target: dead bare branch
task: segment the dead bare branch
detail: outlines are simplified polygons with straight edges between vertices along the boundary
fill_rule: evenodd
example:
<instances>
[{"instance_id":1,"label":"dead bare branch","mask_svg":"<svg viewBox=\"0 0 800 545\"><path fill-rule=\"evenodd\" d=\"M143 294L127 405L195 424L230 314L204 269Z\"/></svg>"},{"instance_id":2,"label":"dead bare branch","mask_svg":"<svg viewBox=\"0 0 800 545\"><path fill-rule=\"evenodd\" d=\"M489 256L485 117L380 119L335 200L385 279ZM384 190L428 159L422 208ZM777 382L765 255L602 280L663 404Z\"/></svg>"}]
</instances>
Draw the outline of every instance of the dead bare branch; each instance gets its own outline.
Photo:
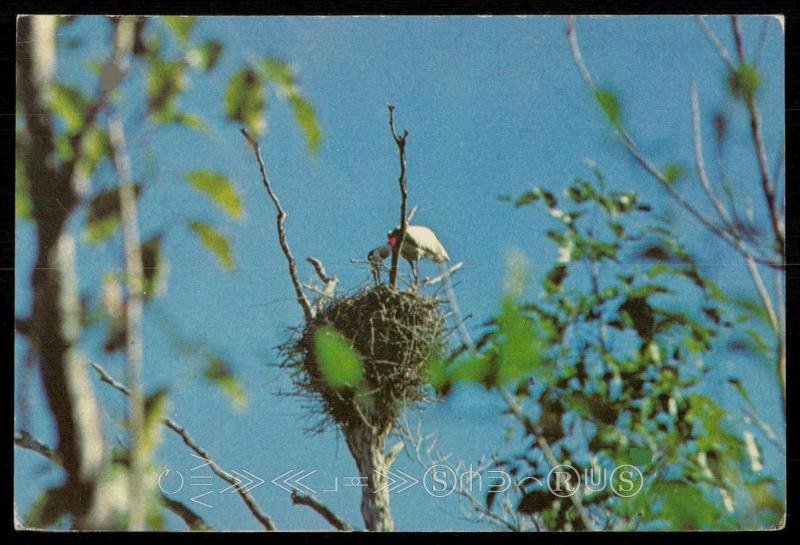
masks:
<instances>
[{"instance_id":1,"label":"dead bare branch","mask_svg":"<svg viewBox=\"0 0 800 545\"><path fill-rule=\"evenodd\" d=\"M166 417L161 420L164 425L178 435L186 446L203 459L207 461L210 468L219 478L234 486L234 490L239 494L251 513L266 530L271 531L277 530L271 517L263 512L249 492L243 487L238 486L240 481L220 467L205 449L200 446L189 434L186 430L172 419ZM90 363L102 381L127 396L131 395L129 389L110 375L104 368L95 362Z\"/></svg>"},{"instance_id":2,"label":"dead bare branch","mask_svg":"<svg viewBox=\"0 0 800 545\"><path fill-rule=\"evenodd\" d=\"M348 532L353 530L350 526L334 513L328 507L315 497L311 495L301 494L293 490L291 496L292 504L299 505L306 505L315 511L338 531Z\"/></svg>"},{"instance_id":3,"label":"dead bare branch","mask_svg":"<svg viewBox=\"0 0 800 545\"><path fill-rule=\"evenodd\" d=\"M696 208L675 189L669 179L641 152L631 136L621 124L615 128L624 145L633 158L655 179L661 184L673 200L710 231L728 244L745 257L750 257L756 262L774 268L782 268L784 263L754 253L751 249L744 245L740 239L717 225ZM568 20L568 36L571 46L574 60L584 80L592 92L596 90L590 74L583 60L577 40L574 17L570 16Z\"/></svg>"},{"instance_id":4,"label":"dead bare branch","mask_svg":"<svg viewBox=\"0 0 800 545\"><path fill-rule=\"evenodd\" d=\"M729 214L724 205L715 194L706 172L703 153L701 129L701 120L698 96L696 85L693 81L691 87L691 95L692 115L695 155L695 162L701 184L709 199L714 206L723 224L730 230L732 222Z\"/></svg>"},{"instance_id":5,"label":"dead bare branch","mask_svg":"<svg viewBox=\"0 0 800 545\"><path fill-rule=\"evenodd\" d=\"M267 175L259 143L245 128L241 128L241 132L252 149L256 157L264 186L277 211L277 230L280 245L287 261L290 276L295 291L298 304L300 305L307 322L313 319L313 311L299 281L295 259L290 249L286 235L284 224L288 215L281 205L280 201L274 191Z\"/></svg>"},{"instance_id":6,"label":"dead bare branch","mask_svg":"<svg viewBox=\"0 0 800 545\"><path fill-rule=\"evenodd\" d=\"M755 93L748 91L745 95L745 100L750 117L750 123L751 133L760 172L762 189L772 224L776 244L780 252L783 262L784 231L784 225L777 205L773 183L769 171L769 166L762 134L762 125L761 116L755 100ZM737 16L733 14L731 18L740 66L746 65L742 33Z\"/></svg>"},{"instance_id":7,"label":"dead bare branch","mask_svg":"<svg viewBox=\"0 0 800 545\"><path fill-rule=\"evenodd\" d=\"M392 250L389 286L395 289L397 281L398 263L401 248L405 240L408 222L407 205L408 193L406 175L406 156L405 147L409 132L404 130L402 137L398 135L395 129L394 122L394 113L395 105L387 105L389 112L389 122L391 133L399 151L400 171L398 180L401 196L400 221L401 221L398 239Z\"/></svg>"},{"instance_id":8,"label":"dead bare branch","mask_svg":"<svg viewBox=\"0 0 800 545\"><path fill-rule=\"evenodd\" d=\"M696 20L706 36L715 48L720 57L731 71L735 71L736 67L727 50L705 21L704 16L696 15Z\"/></svg>"}]
</instances>

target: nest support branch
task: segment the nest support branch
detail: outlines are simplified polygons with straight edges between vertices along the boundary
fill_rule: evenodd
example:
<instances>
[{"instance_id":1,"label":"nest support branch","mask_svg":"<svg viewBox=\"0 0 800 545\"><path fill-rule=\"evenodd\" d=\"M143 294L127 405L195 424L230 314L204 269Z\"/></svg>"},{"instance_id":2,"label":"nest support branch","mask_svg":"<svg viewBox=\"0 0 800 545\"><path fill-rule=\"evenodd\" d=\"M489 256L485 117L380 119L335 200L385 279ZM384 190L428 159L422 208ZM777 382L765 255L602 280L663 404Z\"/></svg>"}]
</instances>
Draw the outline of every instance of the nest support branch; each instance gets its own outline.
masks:
<instances>
[{"instance_id":1,"label":"nest support branch","mask_svg":"<svg viewBox=\"0 0 800 545\"><path fill-rule=\"evenodd\" d=\"M291 370L296 390L292 394L304 397L308 402L307 406L318 419L313 431L320 431L335 426L341 431L358 468L363 487L361 508L366 530L386 531L393 530L386 473L395 455L386 452L386 441L404 408L426 401L425 362L445 349L448 331L445 322L445 310L440 300L417 292L405 292L381 285L359 289L354 293L333 298L320 307L313 320L296 329L289 340L281 346L282 366ZM357 388L334 388L324 379L317 362L314 347L314 335L320 327L334 327L360 356L363 368L363 383Z\"/></svg>"}]
</instances>

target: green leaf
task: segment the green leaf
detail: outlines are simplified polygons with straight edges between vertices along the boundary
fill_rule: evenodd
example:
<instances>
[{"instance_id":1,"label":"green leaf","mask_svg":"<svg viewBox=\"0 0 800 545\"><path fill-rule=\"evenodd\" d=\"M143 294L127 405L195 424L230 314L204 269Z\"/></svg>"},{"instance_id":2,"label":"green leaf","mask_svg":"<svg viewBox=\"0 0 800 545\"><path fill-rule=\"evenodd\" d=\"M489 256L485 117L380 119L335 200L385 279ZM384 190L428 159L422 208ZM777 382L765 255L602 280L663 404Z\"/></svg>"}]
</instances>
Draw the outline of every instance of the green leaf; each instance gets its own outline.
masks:
<instances>
[{"instance_id":1,"label":"green leaf","mask_svg":"<svg viewBox=\"0 0 800 545\"><path fill-rule=\"evenodd\" d=\"M315 154L322 138L322 133L317 120L315 110L309 101L303 96L298 88L294 72L288 63L272 58L264 59L261 67L265 79L276 87L280 95L287 98L293 111L296 122L306 136L307 144L311 153Z\"/></svg>"},{"instance_id":2,"label":"green leaf","mask_svg":"<svg viewBox=\"0 0 800 545\"><path fill-rule=\"evenodd\" d=\"M204 71L209 73L216 65L220 57L223 50L223 46L221 42L212 39L207 41L193 51L193 57L196 57L198 66Z\"/></svg>"},{"instance_id":3,"label":"green leaf","mask_svg":"<svg viewBox=\"0 0 800 545\"><path fill-rule=\"evenodd\" d=\"M173 124L180 125L208 134L210 130L204 121L199 117L190 113L174 111L162 111L154 117L159 124L166 125Z\"/></svg>"},{"instance_id":4,"label":"green leaf","mask_svg":"<svg viewBox=\"0 0 800 545\"><path fill-rule=\"evenodd\" d=\"M516 207L520 207L541 199L545 201L546 205L550 208L554 208L557 204L557 200L553 194L546 190L537 187L519 197L518 197L514 203Z\"/></svg>"},{"instance_id":5,"label":"green leaf","mask_svg":"<svg viewBox=\"0 0 800 545\"><path fill-rule=\"evenodd\" d=\"M146 301L163 293L166 286L167 268L161 249L162 234L159 234L145 241L141 246L141 254L144 277L144 297Z\"/></svg>"},{"instance_id":6,"label":"green leaf","mask_svg":"<svg viewBox=\"0 0 800 545\"><path fill-rule=\"evenodd\" d=\"M289 95L296 91L295 87L296 83L293 71L288 63L272 58L267 58L262 64L262 69L264 74L267 79L277 85L281 91Z\"/></svg>"},{"instance_id":7,"label":"green leaf","mask_svg":"<svg viewBox=\"0 0 800 545\"><path fill-rule=\"evenodd\" d=\"M65 84L57 83L52 85L51 89L52 97L51 99L54 112L64 120L69 134L74 134L80 131L84 125L85 113L88 109L89 103L89 99L79 90Z\"/></svg>"},{"instance_id":8,"label":"green leaf","mask_svg":"<svg viewBox=\"0 0 800 545\"><path fill-rule=\"evenodd\" d=\"M196 17L192 16L162 16L161 19L172 31L183 46L187 45L190 34L196 24Z\"/></svg>"},{"instance_id":9,"label":"green leaf","mask_svg":"<svg viewBox=\"0 0 800 545\"><path fill-rule=\"evenodd\" d=\"M485 382L489 371L489 365L490 359L488 355L482 354L478 354L459 363L449 374L451 382L463 382L479 384Z\"/></svg>"},{"instance_id":10,"label":"green leaf","mask_svg":"<svg viewBox=\"0 0 800 545\"><path fill-rule=\"evenodd\" d=\"M728 84L731 91L737 98L741 98L748 99L755 96L761 86L761 78L756 66L745 63L738 65L736 70L731 72L728 80Z\"/></svg>"},{"instance_id":11,"label":"green leaf","mask_svg":"<svg viewBox=\"0 0 800 545\"><path fill-rule=\"evenodd\" d=\"M144 409L144 420L142 428L142 438L141 446L144 457L148 460L161 440L163 427L162 422L164 416L167 410L167 389L160 389L145 398Z\"/></svg>"},{"instance_id":12,"label":"green leaf","mask_svg":"<svg viewBox=\"0 0 800 545\"><path fill-rule=\"evenodd\" d=\"M232 121L243 124L255 135L261 134L266 126L263 116L265 101L260 74L251 68L247 67L240 70L229 80L225 94L225 105L227 118Z\"/></svg>"},{"instance_id":13,"label":"green leaf","mask_svg":"<svg viewBox=\"0 0 800 545\"><path fill-rule=\"evenodd\" d=\"M632 463L636 466L643 467L650 463L652 459L652 452L647 448L642 448L632 447L629 451L630 458Z\"/></svg>"},{"instance_id":14,"label":"green leaf","mask_svg":"<svg viewBox=\"0 0 800 545\"><path fill-rule=\"evenodd\" d=\"M94 173L101 161L109 155L110 151L110 144L108 136L106 132L101 130L96 127L91 127L86 133L82 143L82 149L80 166L84 175L89 176Z\"/></svg>"},{"instance_id":15,"label":"green leaf","mask_svg":"<svg viewBox=\"0 0 800 545\"><path fill-rule=\"evenodd\" d=\"M646 494L648 502L654 503L659 500L663 502L657 518L669 521L672 530L680 530L684 531L716 528L720 517L720 510L716 505L707 499L698 487L682 481L664 481L654 484Z\"/></svg>"},{"instance_id":16,"label":"green leaf","mask_svg":"<svg viewBox=\"0 0 800 545\"><path fill-rule=\"evenodd\" d=\"M438 392L443 390L449 379L447 369L445 363L441 358L436 357L428 360L425 365L425 371L426 381Z\"/></svg>"},{"instance_id":17,"label":"green leaf","mask_svg":"<svg viewBox=\"0 0 800 545\"><path fill-rule=\"evenodd\" d=\"M621 122L621 107L617 96L611 91L607 89L598 87L594 89L594 96L598 103L613 126L618 127Z\"/></svg>"},{"instance_id":18,"label":"green leaf","mask_svg":"<svg viewBox=\"0 0 800 545\"><path fill-rule=\"evenodd\" d=\"M232 251L230 243L227 238L213 227L204 222L189 222L189 227L194 231L204 246L213 253L224 268L230 270L235 267L235 262L232 255Z\"/></svg>"},{"instance_id":19,"label":"green leaf","mask_svg":"<svg viewBox=\"0 0 800 545\"><path fill-rule=\"evenodd\" d=\"M502 384L513 382L529 377L536 371L541 369L542 355L545 349L539 335L535 322L523 314L521 310L509 296L503 299L501 315L497 318L498 328L500 335L499 347L500 351L500 366L497 380Z\"/></svg>"},{"instance_id":20,"label":"green leaf","mask_svg":"<svg viewBox=\"0 0 800 545\"><path fill-rule=\"evenodd\" d=\"M323 379L334 388L354 387L360 384L363 378L363 368L361 358L351 347L338 331L330 327L325 326L317 330L314 336L314 353Z\"/></svg>"},{"instance_id":21,"label":"green leaf","mask_svg":"<svg viewBox=\"0 0 800 545\"><path fill-rule=\"evenodd\" d=\"M18 147L15 160L15 217L22 220L32 221L32 204L30 198L29 185L29 181L26 174L24 164L21 157L22 153Z\"/></svg>"},{"instance_id":22,"label":"green leaf","mask_svg":"<svg viewBox=\"0 0 800 545\"><path fill-rule=\"evenodd\" d=\"M207 195L234 219L241 219L243 212L242 201L238 192L232 182L224 175L217 173L205 171L192 171L185 176L193 187Z\"/></svg>"},{"instance_id":23,"label":"green leaf","mask_svg":"<svg viewBox=\"0 0 800 545\"><path fill-rule=\"evenodd\" d=\"M563 283L567 276L568 272L567 266L563 264L560 264L553 267L547 274L544 285L548 293L556 293L560 291Z\"/></svg>"},{"instance_id":24,"label":"green leaf","mask_svg":"<svg viewBox=\"0 0 800 545\"><path fill-rule=\"evenodd\" d=\"M665 179L667 183L672 184L680 180L685 174L685 169L681 165L674 163L670 163L664 167L663 174Z\"/></svg>"},{"instance_id":25,"label":"green leaf","mask_svg":"<svg viewBox=\"0 0 800 545\"><path fill-rule=\"evenodd\" d=\"M93 245L98 244L105 241L112 236L120 224L120 205L119 190L116 186L115 188L102 191L93 198L89 204L89 211L86 225L84 231L84 239L88 244ZM137 198L141 192L141 185L137 183L134 187Z\"/></svg>"},{"instance_id":26,"label":"green leaf","mask_svg":"<svg viewBox=\"0 0 800 545\"><path fill-rule=\"evenodd\" d=\"M217 356L210 356L207 360L207 366L204 372L204 377L217 385L230 401L236 410L241 410L247 406L247 394L235 376L227 363Z\"/></svg>"},{"instance_id":27,"label":"green leaf","mask_svg":"<svg viewBox=\"0 0 800 545\"><path fill-rule=\"evenodd\" d=\"M172 122L172 114L175 108L175 101L178 95L183 89L185 85L185 76L186 64L184 60L170 61L159 58L155 58L150 61L147 84L148 98L148 113L152 115L156 122L163 123Z\"/></svg>"},{"instance_id":28,"label":"green leaf","mask_svg":"<svg viewBox=\"0 0 800 545\"><path fill-rule=\"evenodd\" d=\"M293 95L290 99L296 122L304 132L309 150L313 154L315 154L322 139L322 132L317 120L315 110L308 100L299 95Z\"/></svg>"},{"instance_id":29,"label":"green leaf","mask_svg":"<svg viewBox=\"0 0 800 545\"><path fill-rule=\"evenodd\" d=\"M646 297L630 297L620 306L619 310L626 322L629 320L632 327L642 339L651 339L655 328L655 322L654 311L647 301Z\"/></svg>"}]
</instances>

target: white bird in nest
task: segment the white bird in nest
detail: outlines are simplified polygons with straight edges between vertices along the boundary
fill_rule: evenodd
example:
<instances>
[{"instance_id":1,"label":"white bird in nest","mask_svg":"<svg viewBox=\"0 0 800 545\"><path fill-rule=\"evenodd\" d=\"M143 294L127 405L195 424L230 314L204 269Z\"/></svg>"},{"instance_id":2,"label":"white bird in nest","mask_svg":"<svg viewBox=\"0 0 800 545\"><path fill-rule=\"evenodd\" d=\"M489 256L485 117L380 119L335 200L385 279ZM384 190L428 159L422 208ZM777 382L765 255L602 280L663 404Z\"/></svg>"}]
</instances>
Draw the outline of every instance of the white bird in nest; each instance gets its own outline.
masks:
<instances>
[{"instance_id":1,"label":"white bird in nest","mask_svg":"<svg viewBox=\"0 0 800 545\"><path fill-rule=\"evenodd\" d=\"M419 281L419 259L428 259L438 264L443 264L451 259L447 252L432 230L426 227L418 225L407 225L405 236L400 252L403 258L407 260L411 267L415 282ZM387 234L388 243L393 249L399 242L401 228L397 228Z\"/></svg>"}]
</instances>

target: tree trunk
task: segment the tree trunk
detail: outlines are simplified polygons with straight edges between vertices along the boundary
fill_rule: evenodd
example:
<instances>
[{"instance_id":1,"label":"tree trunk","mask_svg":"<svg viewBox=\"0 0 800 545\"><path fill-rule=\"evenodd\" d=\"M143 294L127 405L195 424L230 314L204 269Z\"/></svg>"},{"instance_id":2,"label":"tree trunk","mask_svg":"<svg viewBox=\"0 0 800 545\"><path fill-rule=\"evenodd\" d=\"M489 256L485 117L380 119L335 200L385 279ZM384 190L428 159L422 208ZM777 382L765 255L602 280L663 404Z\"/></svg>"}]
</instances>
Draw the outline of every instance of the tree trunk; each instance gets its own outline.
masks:
<instances>
[{"instance_id":1,"label":"tree trunk","mask_svg":"<svg viewBox=\"0 0 800 545\"><path fill-rule=\"evenodd\" d=\"M56 61L55 18L48 16L23 16L18 19L17 36L17 94L26 124L24 154L25 171L29 181L32 212L37 234L37 259L32 275L33 303L29 340L39 365L47 401L54 418L58 436L58 451L66 471L66 479L59 498L73 515L75 527L86 529L105 528L108 515L99 485L106 460L99 410L87 372L85 359L81 357L76 346L80 336L81 316L78 281L75 269L75 241L66 231L67 222L78 199L72 186L72 177L63 174L56 160L49 94Z\"/></svg>"},{"instance_id":2,"label":"tree trunk","mask_svg":"<svg viewBox=\"0 0 800 545\"><path fill-rule=\"evenodd\" d=\"M366 530L371 531L394 531L394 526L390 508L390 498L386 473L388 469L385 452L385 444L389 432L388 428L381 430L366 426L362 421L342 428L346 442L359 470L362 486L362 493L361 510Z\"/></svg>"}]
</instances>

